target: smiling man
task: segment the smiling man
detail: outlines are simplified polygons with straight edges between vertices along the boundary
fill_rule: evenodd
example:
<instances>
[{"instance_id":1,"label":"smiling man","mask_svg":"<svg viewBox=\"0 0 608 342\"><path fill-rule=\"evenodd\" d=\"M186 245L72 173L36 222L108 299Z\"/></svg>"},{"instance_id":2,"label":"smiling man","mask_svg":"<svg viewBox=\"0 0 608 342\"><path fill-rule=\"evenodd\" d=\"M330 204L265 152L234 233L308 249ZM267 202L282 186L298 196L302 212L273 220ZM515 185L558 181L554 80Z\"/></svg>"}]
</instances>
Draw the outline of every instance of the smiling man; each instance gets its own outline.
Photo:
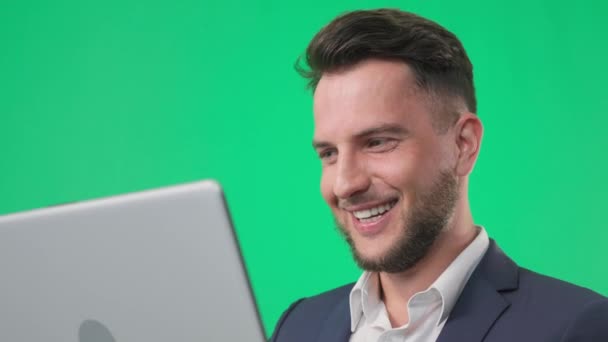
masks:
<instances>
[{"instance_id":1,"label":"smiling man","mask_svg":"<svg viewBox=\"0 0 608 342\"><path fill-rule=\"evenodd\" d=\"M363 273L357 282L295 303L279 319L272 342L387 341L608 341L608 299L588 290L520 268L503 253L482 227L474 224L468 200L468 180L480 150L483 128L476 111L472 66L461 43L452 33L435 23L410 13L386 9L351 12L336 18L313 38L306 52L307 69L300 70L309 80L314 93L314 148L322 163L321 192Z\"/></svg>"}]
</instances>

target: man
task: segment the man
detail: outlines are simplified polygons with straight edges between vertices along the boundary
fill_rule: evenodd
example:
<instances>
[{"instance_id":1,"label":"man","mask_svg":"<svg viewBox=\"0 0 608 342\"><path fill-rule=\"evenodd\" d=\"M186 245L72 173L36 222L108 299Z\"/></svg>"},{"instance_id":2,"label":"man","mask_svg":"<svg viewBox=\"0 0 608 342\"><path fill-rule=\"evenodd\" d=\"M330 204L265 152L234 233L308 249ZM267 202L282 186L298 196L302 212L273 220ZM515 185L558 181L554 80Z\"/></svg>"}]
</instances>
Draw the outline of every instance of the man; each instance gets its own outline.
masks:
<instances>
[{"instance_id":1,"label":"man","mask_svg":"<svg viewBox=\"0 0 608 342\"><path fill-rule=\"evenodd\" d=\"M468 201L468 179L479 153L483 129L477 116L471 64L461 43L452 33L435 23L410 13L394 10L380 10L350 12L335 19L315 36L307 50L306 59L309 69L299 69L309 80L314 93L314 147L322 163L321 190L359 266L365 271L357 282L292 304L279 320L271 341L281 342L380 341L608 341L608 299L594 292L520 268L503 253L482 227L474 225Z\"/></svg>"}]
</instances>

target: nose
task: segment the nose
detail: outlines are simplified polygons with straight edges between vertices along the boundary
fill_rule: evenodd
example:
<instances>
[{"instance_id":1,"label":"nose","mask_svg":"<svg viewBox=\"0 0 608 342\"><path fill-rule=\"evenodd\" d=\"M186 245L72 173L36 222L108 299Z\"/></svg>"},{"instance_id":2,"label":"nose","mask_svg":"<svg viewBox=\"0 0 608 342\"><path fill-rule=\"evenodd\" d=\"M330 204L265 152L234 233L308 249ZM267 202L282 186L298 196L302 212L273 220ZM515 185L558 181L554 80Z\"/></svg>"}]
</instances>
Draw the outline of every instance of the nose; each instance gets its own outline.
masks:
<instances>
[{"instance_id":1,"label":"nose","mask_svg":"<svg viewBox=\"0 0 608 342\"><path fill-rule=\"evenodd\" d=\"M359 193L365 192L370 187L370 178L363 162L352 155L347 155L343 154L338 158L335 182L333 188L335 196L342 199L348 198Z\"/></svg>"}]
</instances>

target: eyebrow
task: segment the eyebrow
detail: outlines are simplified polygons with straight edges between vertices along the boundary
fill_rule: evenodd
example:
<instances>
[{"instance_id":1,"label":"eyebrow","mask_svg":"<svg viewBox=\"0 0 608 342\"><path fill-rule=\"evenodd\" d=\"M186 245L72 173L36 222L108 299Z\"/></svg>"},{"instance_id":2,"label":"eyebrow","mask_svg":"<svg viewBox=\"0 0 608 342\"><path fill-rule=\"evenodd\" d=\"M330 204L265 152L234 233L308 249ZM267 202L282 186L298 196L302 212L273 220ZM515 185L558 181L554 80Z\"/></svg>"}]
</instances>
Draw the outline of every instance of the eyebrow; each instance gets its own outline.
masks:
<instances>
[{"instance_id":1,"label":"eyebrow","mask_svg":"<svg viewBox=\"0 0 608 342\"><path fill-rule=\"evenodd\" d=\"M396 124L381 124L381 125L374 127L369 128L355 134L355 139L359 140L363 138L375 135L384 134L389 134L401 136L404 136L408 134L408 130L403 127ZM328 147L333 146L331 143L324 141L313 140L312 145L315 150Z\"/></svg>"}]
</instances>

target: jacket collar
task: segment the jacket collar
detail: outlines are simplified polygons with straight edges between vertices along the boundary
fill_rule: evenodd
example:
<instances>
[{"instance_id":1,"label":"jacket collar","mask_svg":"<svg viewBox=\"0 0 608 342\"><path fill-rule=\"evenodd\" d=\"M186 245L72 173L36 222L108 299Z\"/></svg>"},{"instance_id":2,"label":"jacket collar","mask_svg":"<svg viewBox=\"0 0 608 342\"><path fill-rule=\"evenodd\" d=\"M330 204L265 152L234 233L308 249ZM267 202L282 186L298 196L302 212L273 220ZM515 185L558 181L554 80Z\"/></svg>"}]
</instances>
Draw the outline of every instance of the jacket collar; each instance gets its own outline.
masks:
<instances>
[{"instance_id":1,"label":"jacket collar","mask_svg":"<svg viewBox=\"0 0 608 342\"><path fill-rule=\"evenodd\" d=\"M493 324L508 307L510 303L502 296L501 292L515 290L518 285L518 266L504 254L494 241L490 239L490 244L486 253L469 280L463 290L438 338L437 342L463 341L474 342L482 341L484 337ZM349 289L329 314L319 334L318 342L348 342L351 334L350 328Z\"/></svg>"},{"instance_id":2,"label":"jacket collar","mask_svg":"<svg viewBox=\"0 0 608 342\"><path fill-rule=\"evenodd\" d=\"M501 292L515 290L518 286L518 266L502 252L492 239L488 250L466 285L436 342L463 341L477 342L482 340L494 323L511 304L502 296Z\"/></svg>"}]
</instances>

